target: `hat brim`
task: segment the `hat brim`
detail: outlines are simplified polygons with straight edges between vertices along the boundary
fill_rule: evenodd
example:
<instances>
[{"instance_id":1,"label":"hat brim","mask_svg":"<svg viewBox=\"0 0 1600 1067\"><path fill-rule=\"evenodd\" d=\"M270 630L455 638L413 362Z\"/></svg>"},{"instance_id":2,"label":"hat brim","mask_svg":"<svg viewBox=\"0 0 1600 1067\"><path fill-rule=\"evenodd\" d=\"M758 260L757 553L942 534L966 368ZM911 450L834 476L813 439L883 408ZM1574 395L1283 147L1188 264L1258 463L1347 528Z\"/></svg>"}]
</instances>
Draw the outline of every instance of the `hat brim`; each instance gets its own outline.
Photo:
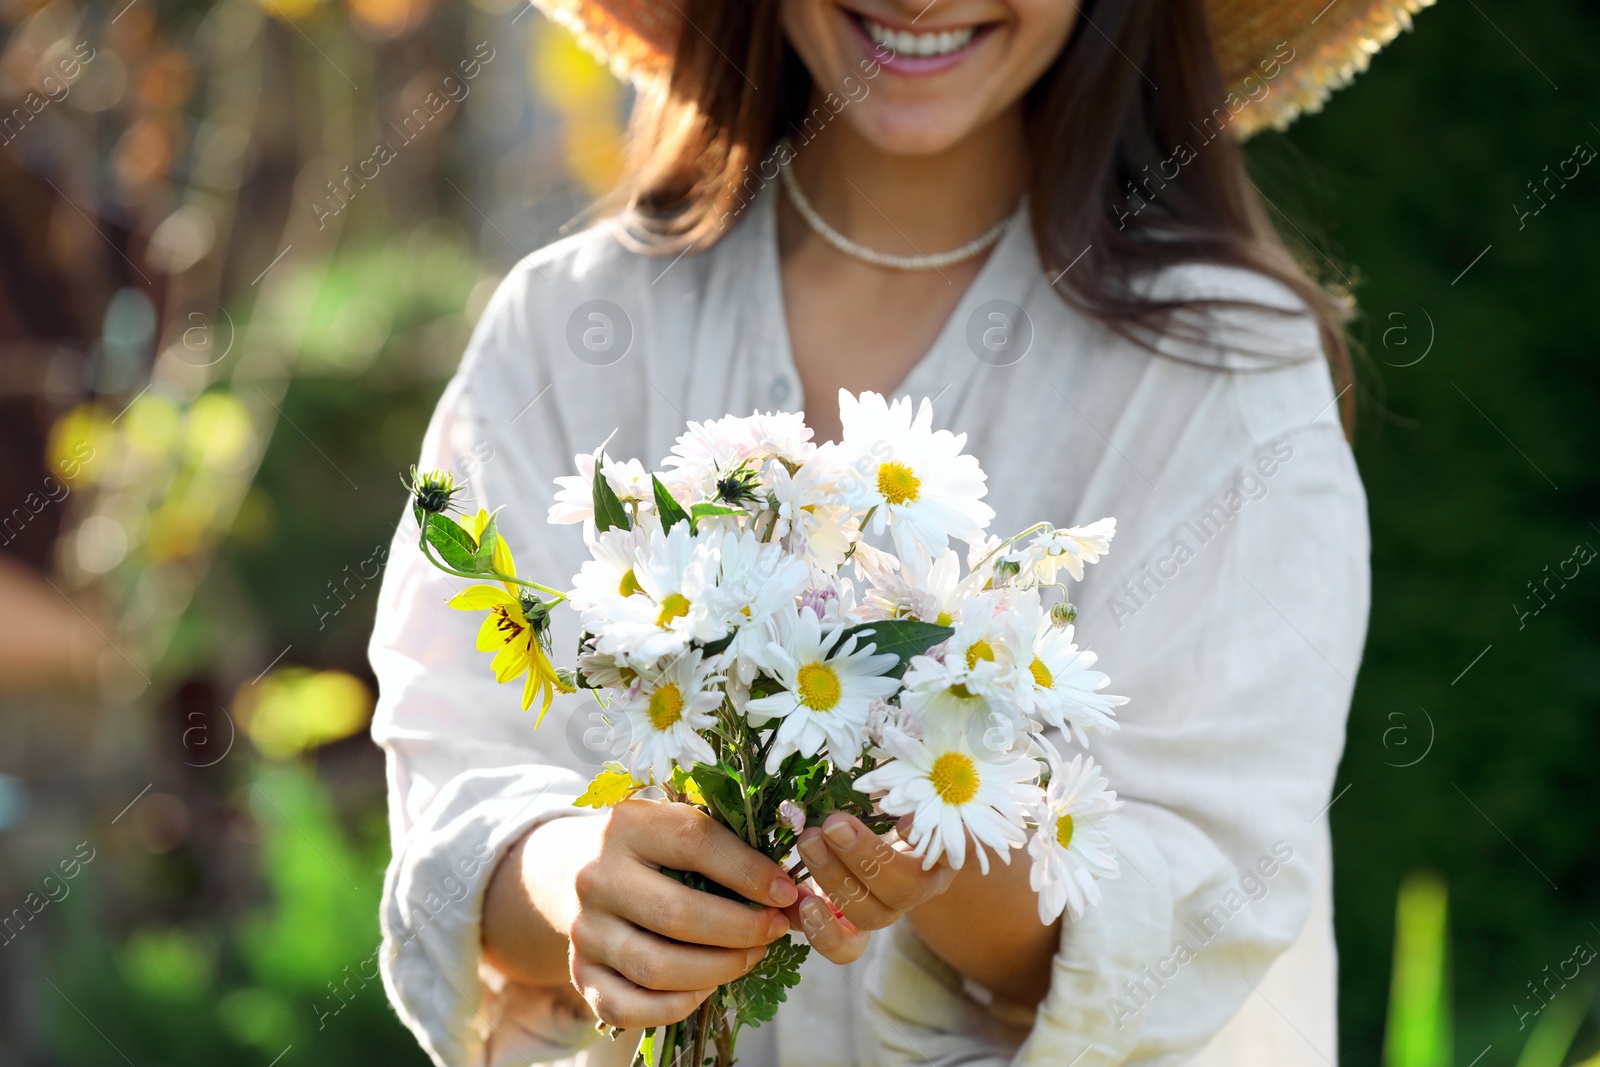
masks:
<instances>
[{"instance_id":1,"label":"hat brim","mask_svg":"<svg viewBox=\"0 0 1600 1067\"><path fill-rule=\"evenodd\" d=\"M1206 13L1227 90L1228 127L1240 141L1265 128L1284 129L1300 115L1319 111L1331 95L1368 68L1372 57L1412 24L1412 16L1436 0L1205 0ZM682 16L671 0L531 0L540 10L575 34L581 46L607 64L620 77L641 82L661 75L671 62Z\"/></svg>"}]
</instances>

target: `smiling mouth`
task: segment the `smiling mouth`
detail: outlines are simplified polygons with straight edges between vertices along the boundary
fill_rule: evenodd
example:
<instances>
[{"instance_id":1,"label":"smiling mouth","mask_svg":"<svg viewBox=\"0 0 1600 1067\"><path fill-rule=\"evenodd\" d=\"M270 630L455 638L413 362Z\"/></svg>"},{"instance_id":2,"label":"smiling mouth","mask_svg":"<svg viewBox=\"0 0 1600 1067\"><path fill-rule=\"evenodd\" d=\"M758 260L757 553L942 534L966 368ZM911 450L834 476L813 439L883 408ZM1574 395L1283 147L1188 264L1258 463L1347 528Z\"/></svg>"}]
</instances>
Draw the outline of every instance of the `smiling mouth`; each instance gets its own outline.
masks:
<instances>
[{"instance_id":1,"label":"smiling mouth","mask_svg":"<svg viewBox=\"0 0 1600 1067\"><path fill-rule=\"evenodd\" d=\"M963 50L990 27L985 24L938 31L918 32L900 29L881 23L859 13L852 12L857 23L869 41L878 48L892 51L899 56L911 58L934 58L953 55Z\"/></svg>"}]
</instances>

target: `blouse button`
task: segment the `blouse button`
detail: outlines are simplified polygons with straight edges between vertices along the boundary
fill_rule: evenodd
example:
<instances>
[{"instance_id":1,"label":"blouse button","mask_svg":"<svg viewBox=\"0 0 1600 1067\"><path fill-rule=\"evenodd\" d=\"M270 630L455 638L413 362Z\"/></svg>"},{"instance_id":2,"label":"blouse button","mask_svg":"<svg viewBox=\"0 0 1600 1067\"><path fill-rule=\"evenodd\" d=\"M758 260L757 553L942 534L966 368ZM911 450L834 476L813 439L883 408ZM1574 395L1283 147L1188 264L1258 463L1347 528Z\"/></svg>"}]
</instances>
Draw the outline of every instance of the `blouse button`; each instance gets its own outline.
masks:
<instances>
[{"instance_id":1,"label":"blouse button","mask_svg":"<svg viewBox=\"0 0 1600 1067\"><path fill-rule=\"evenodd\" d=\"M783 404L789 398L792 388L791 383L788 377L780 375L771 382L768 393L770 402L777 405Z\"/></svg>"}]
</instances>

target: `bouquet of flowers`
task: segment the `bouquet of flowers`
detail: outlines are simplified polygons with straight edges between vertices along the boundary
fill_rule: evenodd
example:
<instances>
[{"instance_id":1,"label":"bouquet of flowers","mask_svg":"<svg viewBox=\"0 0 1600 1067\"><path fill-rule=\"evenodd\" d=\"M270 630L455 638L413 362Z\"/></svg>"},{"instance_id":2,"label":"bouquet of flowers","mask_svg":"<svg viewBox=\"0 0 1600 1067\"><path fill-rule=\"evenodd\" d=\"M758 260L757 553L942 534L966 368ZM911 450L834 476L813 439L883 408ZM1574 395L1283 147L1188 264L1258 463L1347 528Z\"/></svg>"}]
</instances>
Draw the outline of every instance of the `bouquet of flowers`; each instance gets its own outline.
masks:
<instances>
[{"instance_id":1,"label":"bouquet of flowers","mask_svg":"<svg viewBox=\"0 0 1600 1067\"><path fill-rule=\"evenodd\" d=\"M410 485L424 554L448 574L495 582L466 587L449 606L488 613L477 640L501 683L526 674L523 708L540 698L542 718L557 692L589 689L608 723L627 739L626 759L606 765L576 804L603 808L638 794L697 805L801 880L807 875L794 846L801 830L846 811L880 834L897 827L902 846L929 868L941 860L958 869L972 857L982 870L1026 844L1042 923L1099 902L1096 879L1117 877L1118 865L1100 822L1120 804L1086 756L1063 760L1044 734L1052 726L1080 743L1116 727L1113 697L1094 654L1077 648L1064 582L1109 551L1115 519L1065 529L1043 522L1004 539L987 534L986 476L960 435L932 428L932 404L840 391L841 442L816 445L801 413L771 413L688 424L657 473L597 451L576 457L577 475L561 478L550 521L583 524L590 555L565 592L521 578L490 511L451 516L457 491L448 473L415 474ZM638 1056L645 1067L731 1065L739 1028L771 1020L810 947L785 938L747 975L718 989L688 1020L646 1033ZM573 670L551 661L551 610L564 601L581 614L582 635ZM687 884L726 896L732 893L689 872ZM967 545L964 562L950 541Z\"/></svg>"}]
</instances>

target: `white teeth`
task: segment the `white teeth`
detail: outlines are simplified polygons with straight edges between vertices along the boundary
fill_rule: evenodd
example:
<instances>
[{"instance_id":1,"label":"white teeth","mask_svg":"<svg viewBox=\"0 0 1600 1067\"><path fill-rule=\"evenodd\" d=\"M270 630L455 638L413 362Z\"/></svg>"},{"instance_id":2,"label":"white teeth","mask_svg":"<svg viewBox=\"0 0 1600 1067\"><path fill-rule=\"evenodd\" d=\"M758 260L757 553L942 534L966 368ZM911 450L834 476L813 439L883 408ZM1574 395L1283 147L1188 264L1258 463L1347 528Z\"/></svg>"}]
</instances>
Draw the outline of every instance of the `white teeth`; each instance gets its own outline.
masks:
<instances>
[{"instance_id":1,"label":"white teeth","mask_svg":"<svg viewBox=\"0 0 1600 1067\"><path fill-rule=\"evenodd\" d=\"M919 33L896 30L862 17L862 24L870 40L876 45L890 49L901 55L929 57L947 55L964 48L973 38L976 30L971 27L950 31Z\"/></svg>"}]
</instances>

